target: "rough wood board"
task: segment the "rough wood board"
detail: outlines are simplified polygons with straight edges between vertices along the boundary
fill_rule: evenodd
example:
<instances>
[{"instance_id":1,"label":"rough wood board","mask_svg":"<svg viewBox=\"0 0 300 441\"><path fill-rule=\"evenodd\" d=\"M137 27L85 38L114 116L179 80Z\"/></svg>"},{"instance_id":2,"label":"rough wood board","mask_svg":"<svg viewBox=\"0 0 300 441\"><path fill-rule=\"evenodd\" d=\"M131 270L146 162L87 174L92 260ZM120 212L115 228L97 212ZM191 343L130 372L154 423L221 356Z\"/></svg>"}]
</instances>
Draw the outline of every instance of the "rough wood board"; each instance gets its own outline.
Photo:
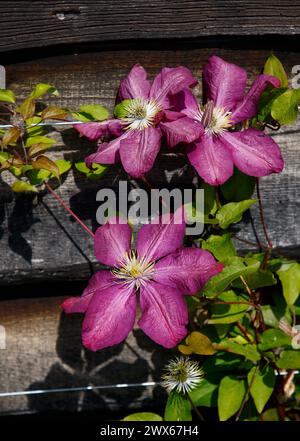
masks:
<instances>
[{"instance_id":1,"label":"rough wood board","mask_svg":"<svg viewBox=\"0 0 300 441\"><path fill-rule=\"evenodd\" d=\"M198 1L166 0L153 0L146 2L142 0L122 0L85 2L81 1L0 1L0 51L47 46L59 44L136 39L177 38L192 37L238 35L300 35L300 1L282 1L271 4L255 1L247 2L240 0L225 1L221 0Z\"/></svg>"},{"instance_id":2,"label":"rough wood board","mask_svg":"<svg viewBox=\"0 0 300 441\"><path fill-rule=\"evenodd\" d=\"M0 413L61 410L74 411L97 409L114 409L119 408L133 409L143 406L160 406L165 394L160 386L137 387L86 391L68 391L35 395L34 391L68 388L82 388L88 386L99 386L159 381L164 363L174 352L170 350L166 351L152 342L136 327L124 343L95 353L84 349L81 344L82 314L68 315L61 313L60 305L66 297L58 297L33 299L28 292L28 299L1 301L0 322L6 331L6 349L0 350ZM31 395L6 396L1 398L1 393L31 391Z\"/></svg>"},{"instance_id":3,"label":"rough wood board","mask_svg":"<svg viewBox=\"0 0 300 441\"><path fill-rule=\"evenodd\" d=\"M76 109L82 103L101 103L112 110L116 91L119 81L133 63L140 62L147 69L152 77L163 66L187 65L198 78L201 74L201 67L210 55L215 53L230 61L241 65L247 69L251 78L258 72L270 52L262 50L232 50L215 47L208 49L200 48L172 51L109 51L87 54L60 56L7 66L8 87L12 88L18 95L24 97L36 82L50 82L55 84L61 92L61 96L54 101L61 105ZM0 284L23 282L27 280L78 278L87 277L91 272L91 267L94 262L92 241L49 194L44 199L44 204L32 205L31 198L22 196L13 201L4 185L1 192L2 205L0 207ZM273 135L281 146L286 164L283 174L270 176L262 180L262 193L265 203L267 224L275 246L295 255L300 255L299 178L300 163L299 146L300 123L296 125L288 126ZM87 224L94 229L98 226L95 219L97 205L95 199L97 190L102 187L118 187L118 179L127 179L119 165L115 165L99 183L92 183L83 179L78 173L70 173L59 191L62 197ZM162 188L166 179L172 186L189 184L194 175L193 169L189 166L185 158L171 158L160 156L149 176L149 180ZM79 139L70 129L64 133L62 140L54 153L55 157L62 154L68 159L84 157L92 145ZM300 53L280 52L276 54L281 58L290 74L293 64L300 64ZM255 238L249 219L242 227L242 237L252 240ZM251 210L259 235L263 237L260 229L257 208ZM201 91L199 86L196 91L199 96ZM131 185L140 185L132 181ZM50 216L46 206L52 212ZM59 138L61 134L52 135Z\"/></svg>"}]
</instances>

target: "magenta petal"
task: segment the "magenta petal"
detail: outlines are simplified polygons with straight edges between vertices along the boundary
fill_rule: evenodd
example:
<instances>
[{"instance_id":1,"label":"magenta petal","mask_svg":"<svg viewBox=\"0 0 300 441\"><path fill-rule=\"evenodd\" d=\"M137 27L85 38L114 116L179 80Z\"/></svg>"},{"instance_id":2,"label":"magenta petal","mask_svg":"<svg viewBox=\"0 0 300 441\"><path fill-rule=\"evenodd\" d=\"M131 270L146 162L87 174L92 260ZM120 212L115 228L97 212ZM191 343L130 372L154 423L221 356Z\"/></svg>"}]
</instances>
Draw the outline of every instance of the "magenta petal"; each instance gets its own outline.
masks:
<instances>
[{"instance_id":1,"label":"magenta petal","mask_svg":"<svg viewBox=\"0 0 300 441\"><path fill-rule=\"evenodd\" d=\"M165 257L155 264L155 271L154 280L165 285L175 288L183 294L189 294L189 295L197 293L211 277L222 271L223 267L222 263L217 263L212 254L205 250L194 248L184 248Z\"/></svg>"},{"instance_id":2,"label":"magenta petal","mask_svg":"<svg viewBox=\"0 0 300 441\"><path fill-rule=\"evenodd\" d=\"M185 88L192 87L196 85L197 81L189 70L185 67L180 66L175 68L163 68L160 72L155 78L152 84L149 96L152 98L164 108L170 108L170 103L168 99L168 95L176 94Z\"/></svg>"},{"instance_id":3,"label":"magenta petal","mask_svg":"<svg viewBox=\"0 0 300 441\"><path fill-rule=\"evenodd\" d=\"M147 79L147 73L141 65L137 64L132 67L130 71L125 78L121 81L118 93L118 102L123 100L128 99L142 98L147 99L149 94L150 88L150 83Z\"/></svg>"},{"instance_id":4,"label":"magenta petal","mask_svg":"<svg viewBox=\"0 0 300 441\"><path fill-rule=\"evenodd\" d=\"M125 254L131 250L131 227L127 224L120 224L118 218L113 218L96 230L94 242L94 252L97 259L103 264L111 266L119 266L120 261L124 258Z\"/></svg>"},{"instance_id":5,"label":"magenta petal","mask_svg":"<svg viewBox=\"0 0 300 441\"><path fill-rule=\"evenodd\" d=\"M233 109L243 98L246 85L247 77L246 71L235 64L229 63L222 59L216 56L212 56L204 67L203 72L203 89L205 101L213 100L216 107L224 108L227 111Z\"/></svg>"},{"instance_id":6,"label":"magenta petal","mask_svg":"<svg viewBox=\"0 0 300 441\"><path fill-rule=\"evenodd\" d=\"M277 173L281 172L284 166L284 162L279 147L273 139L260 131L255 129L248 129L241 132L224 132L222 135L223 142L227 145L231 152L234 163L242 172L249 175L259 177L268 175L272 173Z\"/></svg>"},{"instance_id":7,"label":"magenta petal","mask_svg":"<svg viewBox=\"0 0 300 441\"><path fill-rule=\"evenodd\" d=\"M238 105L231 115L231 119L235 124L247 119L251 118L256 115L257 111L257 106L262 93L267 86L280 87L280 80L275 77L268 75L263 75L258 76L253 83L249 91Z\"/></svg>"},{"instance_id":8,"label":"magenta petal","mask_svg":"<svg viewBox=\"0 0 300 441\"><path fill-rule=\"evenodd\" d=\"M183 117L171 122L161 122L160 125L161 128L166 137L168 146L173 147L180 143L190 143L200 138L204 131L202 124L188 117Z\"/></svg>"},{"instance_id":9,"label":"magenta petal","mask_svg":"<svg viewBox=\"0 0 300 441\"><path fill-rule=\"evenodd\" d=\"M129 136L129 131L125 131L122 135L115 139L107 143L99 143L97 152L90 155L85 158L86 166L90 167L92 163L105 164L113 164L119 161L120 157L119 156L120 143L124 140Z\"/></svg>"},{"instance_id":10,"label":"magenta petal","mask_svg":"<svg viewBox=\"0 0 300 441\"><path fill-rule=\"evenodd\" d=\"M80 134L86 137L90 140L93 141L97 140L102 136L109 134L109 121L105 121L101 122L93 122L81 124L77 124L72 127L77 130Z\"/></svg>"},{"instance_id":11,"label":"magenta petal","mask_svg":"<svg viewBox=\"0 0 300 441\"><path fill-rule=\"evenodd\" d=\"M168 214L161 216L155 220L156 223L144 225L141 228L138 234L136 247L139 257L151 261L158 259L167 255L168 254L173 252L182 246L185 232L185 223L182 209L178 209L175 214L170 215Z\"/></svg>"},{"instance_id":12,"label":"magenta petal","mask_svg":"<svg viewBox=\"0 0 300 441\"><path fill-rule=\"evenodd\" d=\"M96 291L100 289L105 289L111 285L111 273L108 271L97 271L90 279L88 285L81 296L76 297L72 297L65 300L61 306L66 313L85 313L91 300Z\"/></svg>"},{"instance_id":13,"label":"magenta petal","mask_svg":"<svg viewBox=\"0 0 300 441\"><path fill-rule=\"evenodd\" d=\"M188 149L188 157L190 161L204 181L211 185L220 185L227 181L233 173L233 162L231 154L219 137L207 134L205 134L199 141L190 145Z\"/></svg>"},{"instance_id":14,"label":"magenta petal","mask_svg":"<svg viewBox=\"0 0 300 441\"><path fill-rule=\"evenodd\" d=\"M138 178L142 177L147 172L151 170L157 155L160 149L161 141L161 132L159 128L150 127L143 130L132 130L125 140L123 139L121 143L120 152L121 161L126 172L133 177Z\"/></svg>"},{"instance_id":15,"label":"magenta petal","mask_svg":"<svg viewBox=\"0 0 300 441\"><path fill-rule=\"evenodd\" d=\"M180 112L184 113L187 116L193 119L195 119L199 118L199 104L196 97L194 95L190 89L185 89L180 92L172 97L171 99L173 107L174 110Z\"/></svg>"},{"instance_id":16,"label":"magenta petal","mask_svg":"<svg viewBox=\"0 0 300 441\"><path fill-rule=\"evenodd\" d=\"M175 346L186 336L187 332L186 326L188 321L187 305L183 296L175 289L171 287L162 285L155 282L149 282L146 286L141 288L140 297L140 303L142 314L138 324L143 331L153 340L166 348L171 348Z\"/></svg>"},{"instance_id":17,"label":"magenta petal","mask_svg":"<svg viewBox=\"0 0 300 441\"><path fill-rule=\"evenodd\" d=\"M111 279L111 284L105 287L100 287L96 289L87 309L82 330L82 338L84 346L93 351L96 351L122 342L127 336L132 329L134 325L136 313L136 300L135 291L132 286L114 283L113 275L110 275Z\"/></svg>"}]
</instances>

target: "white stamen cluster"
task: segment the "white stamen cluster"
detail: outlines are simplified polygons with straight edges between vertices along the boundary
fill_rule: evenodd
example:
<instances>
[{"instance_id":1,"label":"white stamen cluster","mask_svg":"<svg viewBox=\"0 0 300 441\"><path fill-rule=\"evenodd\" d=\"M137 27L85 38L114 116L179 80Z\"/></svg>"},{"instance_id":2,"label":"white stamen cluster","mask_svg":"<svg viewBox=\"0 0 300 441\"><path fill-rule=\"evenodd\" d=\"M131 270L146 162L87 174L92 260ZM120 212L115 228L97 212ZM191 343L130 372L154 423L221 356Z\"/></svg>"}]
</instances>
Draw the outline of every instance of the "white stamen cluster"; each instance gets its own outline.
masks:
<instances>
[{"instance_id":1,"label":"white stamen cluster","mask_svg":"<svg viewBox=\"0 0 300 441\"><path fill-rule=\"evenodd\" d=\"M127 116L121 119L126 123L126 130L143 130L153 125L154 125L156 116L161 109L159 105L155 101L150 99L149 101L140 98L129 101L124 108L124 110Z\"/></svg>"},{"instance_id":2,"label":"white stamen cluster","mask_svg":"<svg viewBox=\"0 0 300 441\"><path fill-rule=\"evenodd\" d=\"M231 112L227 111L223 108L219 107L213 107L211 116L208 121L207 119L205 125L204 123L205 132L213 135L217 135L223 132L233 126L231 119ZM194 114L195 119L203 123L204 115L205 115L206 107L202 108L199 105L199 112Z\"/></svg>"},{"instance_id":3,"label":"white stamen cluster","mask_svg":"<svg viewBox=\"0 0 300 441\"><path fill-rule=\"evenodd\" d=\"M134 285L138 289L151 279L154 273L154 262L148 262L145 258L139 259L135 251L131 249L130 253L126 253L124 257L117 268L111 271L117 279L119 283Z\"/></svg>"},{"instance_id":4,"label":"white stamen cluster","mask_svg":"<svg viewBox=\"0 0 300 441\"><path fill-rule=\"evenodd\" d=\"M178 357L168 363L166 367L166 373L162 377L162 384L168 392L175 390L179 393L183 393L184 394L189 392L193 389L202 381L203 373L197 362L192 361L188 358L182 357Z\"/></svg>"}]
</instances>

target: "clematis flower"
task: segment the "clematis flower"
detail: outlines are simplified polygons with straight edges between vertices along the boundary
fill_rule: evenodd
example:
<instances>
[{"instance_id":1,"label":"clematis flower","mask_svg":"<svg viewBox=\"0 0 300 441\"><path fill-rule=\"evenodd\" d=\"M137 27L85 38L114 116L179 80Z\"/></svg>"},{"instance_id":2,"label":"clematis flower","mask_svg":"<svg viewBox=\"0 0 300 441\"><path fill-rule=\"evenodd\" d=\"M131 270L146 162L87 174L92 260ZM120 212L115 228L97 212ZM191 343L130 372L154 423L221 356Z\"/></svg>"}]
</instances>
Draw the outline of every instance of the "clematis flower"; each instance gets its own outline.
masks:
<instances>
[{"instance_id":1,"label":"clematis flower","mask_svg":"<svg viewBox=\"0 0 300 441\"><path fill-rule=\"evenodd\" d=\"M184 88L195 86L197 82L188 69L184 67L170 68L163 68L151 84L148 80L146 70L141 66L137 64L132 67L129 73L121 82L118 93L117 102L122 102L122 111L119 119L114 119L98 123L89 123L76 126L77 130L91 140L96 140L105 135L112 135L116 138L106 143L99 143L98 151L86 158L86 163L89 167L91 163L112 164L121 161L125 170L132 176L137 178L141 177L150 170L160 149L162 136L165 135L171 147L181 142L189 143L198 138L203 132L203 128L192 119L183 114L171 111L171 105L169 97L179 92Z\"/></svg>"},{"instance_id":2,"label":"clematis flower","mask_svg":"<svg viewBox=\"0 0 300 441\"><path fill-rule=\"evenodd\" d=\"M214 258L208 251L196 248L183 248L185 223L178 223L176 213L165 223L164 215L157 224L144 225L139 232L135 249L131 248L131 229L129 225L117 223L111 221L98 228L95 235L95 255L102 264L109 266L111 270L104 270L94 273L81 297L68 298L62 306L66 313L85 313L82 335L84 346L94 351L122 342L133 328L136 316L136 298L139 293L141 316L138 322L139 327L155 342L167 348L174 347L187 333L188 312L184 296L194 294L214 275L222 271L223 265L216 262Z\"/></svg>"},{"instance_id":3,"label":"clematis flower","mask_svg":"<svg viewBox=\"0 0 300 441\"><path fill-rule=\"evenodd\" d=\"M248 175L259 177L282 171L284 164L279 147L271 137L266 135L259 130L251 128L240 131L232 131L236 125L254 116L257 112L257 105L262 93L267 86L279 87L280 81L276 78L269 75L260 75L256 78L247 94L245 92L247 77L246 71L238 66L227 62L216 56L212 56L203 69L203 84L204 106L200 106L192 93L186 89L175 97L178 108L182 113L198 122L199 127L204 126L204 135L199 138L188 146L188 158L201 177L210 185L219 185L228 180L233 173L233 165L237 166L241 171Z\"/></svg>"}]
</instances>

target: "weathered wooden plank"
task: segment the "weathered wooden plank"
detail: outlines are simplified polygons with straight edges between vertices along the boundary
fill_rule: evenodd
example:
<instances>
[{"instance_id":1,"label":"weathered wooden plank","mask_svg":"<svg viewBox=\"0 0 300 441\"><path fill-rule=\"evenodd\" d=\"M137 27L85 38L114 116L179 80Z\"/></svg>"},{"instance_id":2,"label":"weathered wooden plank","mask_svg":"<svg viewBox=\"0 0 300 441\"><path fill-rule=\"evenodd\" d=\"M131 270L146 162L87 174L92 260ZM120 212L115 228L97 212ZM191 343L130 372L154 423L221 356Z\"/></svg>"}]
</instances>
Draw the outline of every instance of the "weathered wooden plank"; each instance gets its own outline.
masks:
<instances>
[{"instance_id":1,"label":"weathered wooden plank","mask_svg":"<svg viewBox=\"0 0 300 441\"><path fill-rule=\"evenodd\" d=\"M52 57L25 63L20 63L7 66L8 87L13 88L17 95L25 97L32 86L38 82L52 82L61 90L61 96L53 101L60 105L76 109L82 103L101 103L112 109L119 81L133 63L139 62L146 67L152 77L163 66L187 65L199 78L201 74L201 67L210 55L214 53L243 66L249 71L251 78L258 72L269 52L265 50L233 50L219 48L200 48L194 47L186 50L168 51L107 51L96 53ZM3 185L1 193L2 203L0 210L0 284L23 282L34 279L80 279L89 275L94 262L92 241L49 194L43 199L44 203L32 204L30 196L20 196L13 200L9 192ZM299 148L299 140L300 122L296 125L288 126L272 134L281 146L286 163L285 171L281 174L262 179L262 192L265 203L266 217L270 234L276 246L296 255L300 255L299 180L300 161ZM91 228L96 229L96 191L102 187L117 188L119 179L127 179L120 166L116 164L101 181L94 183L87 181L77 172L71 172L59 190L60 195ZM193 169L189 166L185 157L172 158L160 155L148 179L156 186L163 187L167 181L171 186L189 184L194 175ZM57 157L63 154L65 158L76 159L84 157L93 146L89 143L80 139L71 129L61 133L52 134L61 141L53 154ZM283 60L289 74L294 64L300 64L300 55L296 52L278 52L278 56ZM248 220L240 235L246 239L255 240L251 224ZM259 235L263 236L260 228L257 208L251 211ZM141 185L141 183L132 181L130 185ZM196 91L200 97L201 91L199 86Z\"/></svg>"},{"instance_id":2,"label":"weathered wooden plank","mask_svg":"<svg viewBox=\"0 0 300 441\"><path fill-rule=\"evenodd\" d=\"M97 409L136 408L149 405L159 406L163 391L160 386L140 386L124 388L105 387L120 384L129 384L159 381L163 365L174 352L164 350L153 343L136 327L124 343L95 353L84 349L81 344L81 333L82 315L66 315L61 312L60 305L65 297L30 298L31 292L29 291L26 299L1 301L0 316L0 323L6 329L6 349L0 349L0 413L47 411L59 410L74 411ZM43 390L83 388L88 386L104 387L93 391L67 391L42 393L34 393ZM73 295L74 291L65 290L64 295ZM16 395L2 395L16 392L26 392Z\"/></svg>"},{"instance_id":3,"label":"weathered wooden plank","mask_svg":"<svg viewBox=\"0 0 300 441\"><path fill-rule=\"evenodd\" d=\"M146 2L142 0L122 0L89 2L73 1L1 1L0 6L0 51L6 51L14 49L33 48L60 44L118 40L172 38L235 35L300 35L300 2L289 0L276 2L276 5L263 3L259 1L245 2L241 0L216 1L210 0L190 0L186 1L176 0L153 0Z\"/></svg>"}]
</instances>

